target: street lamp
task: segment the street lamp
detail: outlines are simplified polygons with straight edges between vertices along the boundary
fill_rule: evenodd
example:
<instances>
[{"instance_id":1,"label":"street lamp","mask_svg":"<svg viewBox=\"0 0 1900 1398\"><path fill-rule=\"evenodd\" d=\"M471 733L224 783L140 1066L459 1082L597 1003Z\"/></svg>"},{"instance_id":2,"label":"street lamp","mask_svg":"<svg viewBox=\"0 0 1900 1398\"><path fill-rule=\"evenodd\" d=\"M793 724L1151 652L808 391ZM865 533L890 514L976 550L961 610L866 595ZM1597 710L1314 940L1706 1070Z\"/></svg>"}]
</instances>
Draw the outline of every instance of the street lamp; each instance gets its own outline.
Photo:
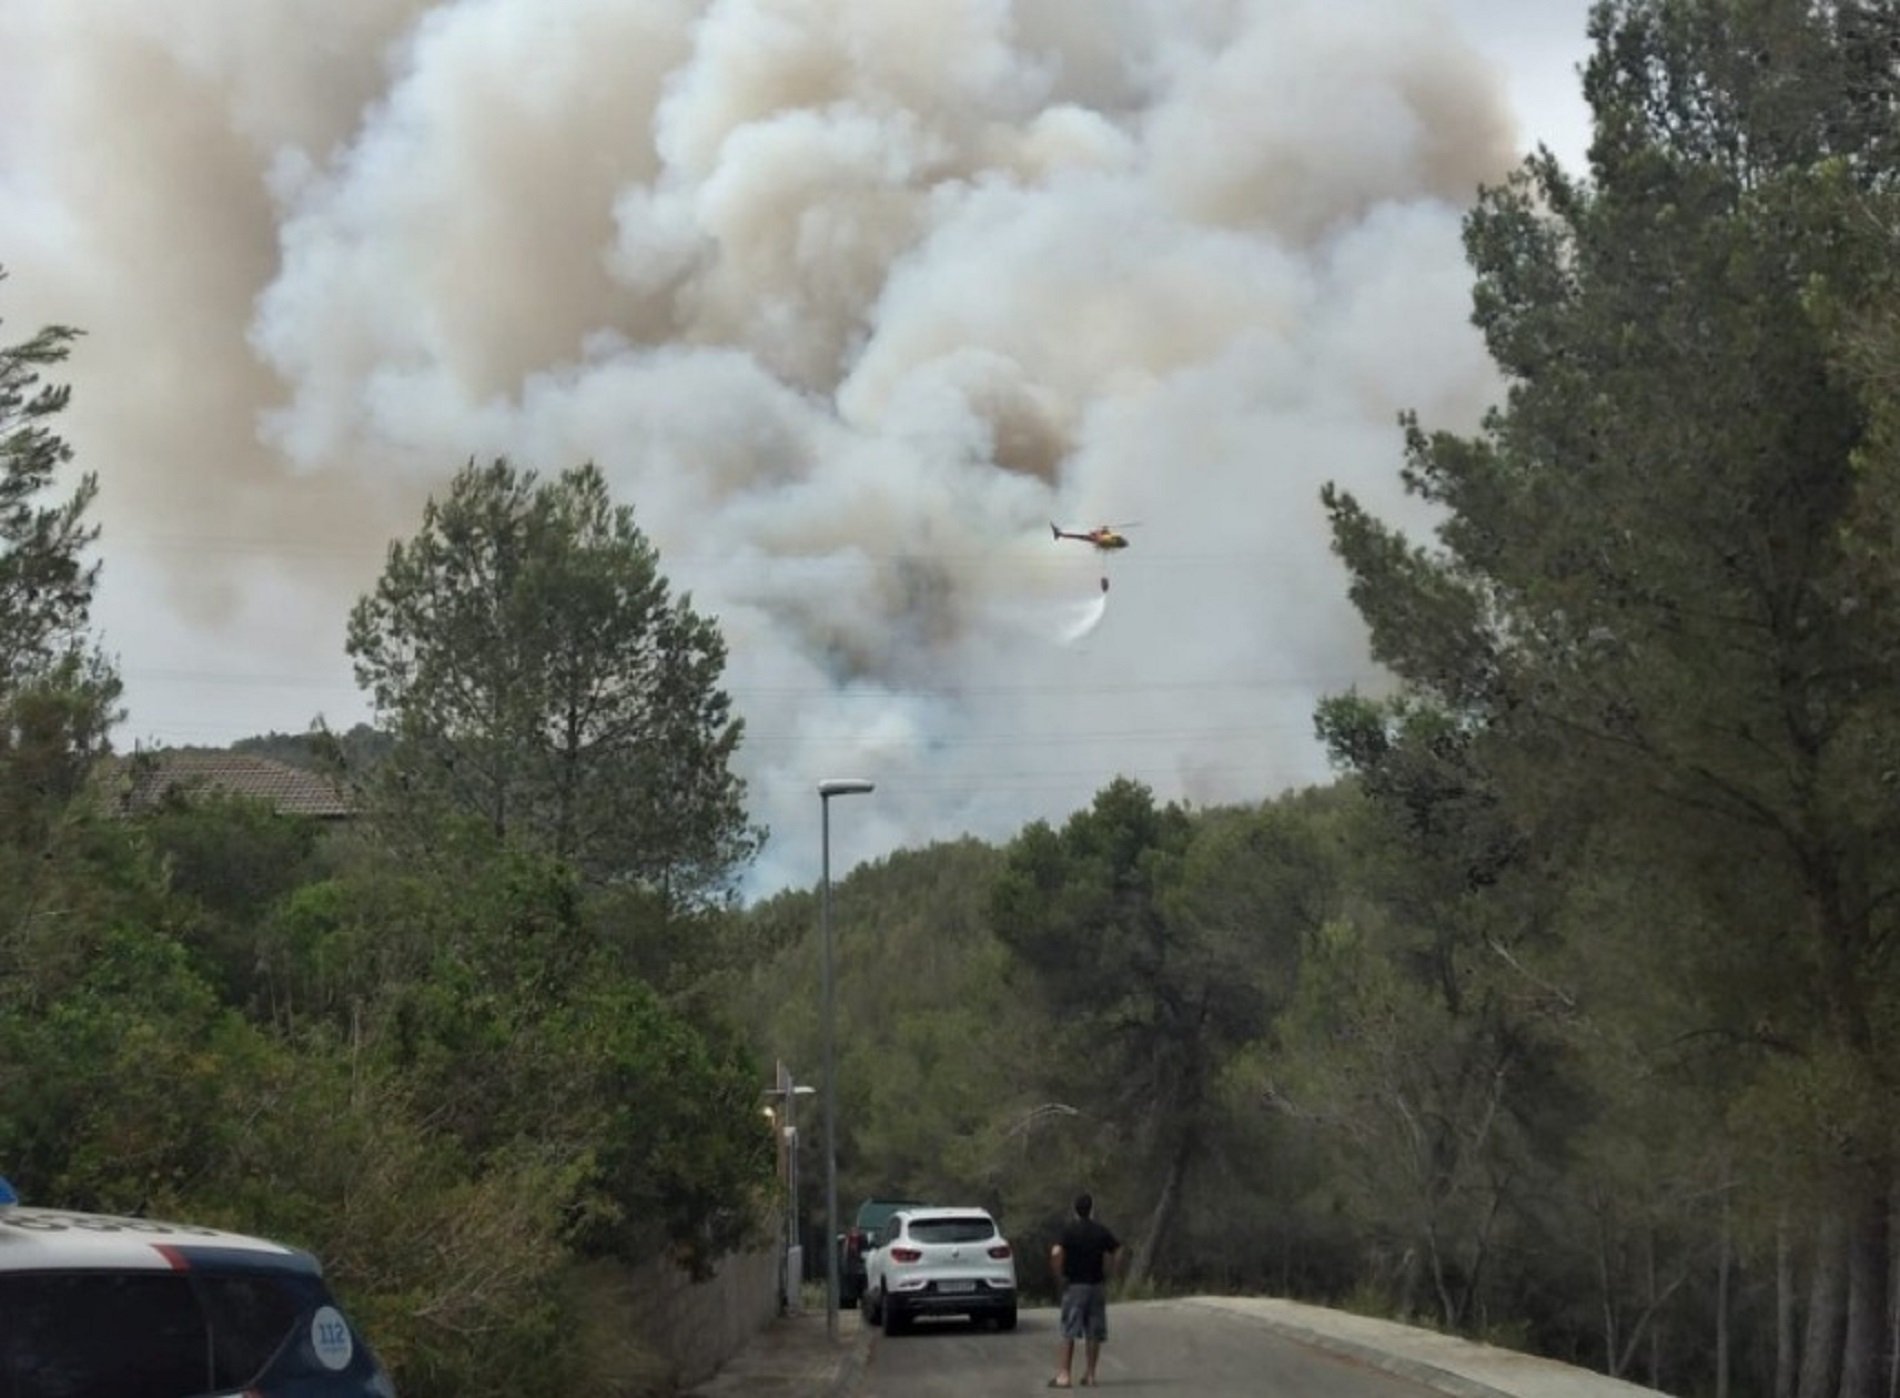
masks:
<instances>
[{"instance_id":1,"label":"street lamp","mask_svg":"<svg viewBox=\"0 0 1900 1398\"><path fill-rule=\"evenodd\" d=\"M818 791L821 798L821 916L825 1127L826 1143L826 1225L827 1335L834 1343L838 1337L840 1296L837 1228L836 1145L835 1012L832 937L830 919L829 832L829 800L835 796L871 793L875 784L864 779L831 779L819 782Z\"/></svg>"},{"instance_id":2,"label":"street lamp","mask_svg":"<svg viewBox=\"0 0 1900 1398\"><path fill-rule=\"evenodd\" d=\"M780 1164L787 1202L785 1228L782 1284L788 1313L799 1311L799 1289L803 1276L803 1260L799 1224L799 1140L796 1113L797 1099L815 1094L817 1089L810 1085L796 1082L782 1061L777 1064L774 1086L763 1090L762 1096L782 1101L783 1107L767 1106L764 1110L777 1128Z\"/></svg>"}]
</instances>

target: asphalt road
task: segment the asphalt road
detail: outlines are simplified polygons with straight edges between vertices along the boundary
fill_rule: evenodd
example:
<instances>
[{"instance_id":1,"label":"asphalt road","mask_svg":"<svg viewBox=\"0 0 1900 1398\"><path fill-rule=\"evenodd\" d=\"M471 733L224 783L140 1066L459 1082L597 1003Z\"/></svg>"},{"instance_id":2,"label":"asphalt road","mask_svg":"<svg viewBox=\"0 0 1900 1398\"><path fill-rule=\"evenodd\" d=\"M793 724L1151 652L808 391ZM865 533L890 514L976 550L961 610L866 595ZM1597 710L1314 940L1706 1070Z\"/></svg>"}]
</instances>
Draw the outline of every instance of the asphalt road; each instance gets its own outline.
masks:
<instances>
[{"instance_id":1,"label":"asphalt road","mask_svg":"<svg viewBox=\"0 0 1900 1398\"><path fill-rule=\"evenodd\" d=\"M1167 1301L1110 1304L1109 1341L1104 1345L1098 1374L1101 1388L1125 1394L1177 1394L1199 1398L1256 1398L1262 1394L1297 1395L1301 1398L1436 1398L1432 1390L1282 1338L1243 1317ZM1057 1313L1052 1309L1023 1310L1017 1331L1007 1334L960 1319L919 1320L906 1335L877 1337L858 1398L987 1398L992 1395L1044 1393L1055 1368L1058 1343ZM1075 1376L1083 1373L1082 1346L1077 1345Z\"/></svg>"}]
</instances>

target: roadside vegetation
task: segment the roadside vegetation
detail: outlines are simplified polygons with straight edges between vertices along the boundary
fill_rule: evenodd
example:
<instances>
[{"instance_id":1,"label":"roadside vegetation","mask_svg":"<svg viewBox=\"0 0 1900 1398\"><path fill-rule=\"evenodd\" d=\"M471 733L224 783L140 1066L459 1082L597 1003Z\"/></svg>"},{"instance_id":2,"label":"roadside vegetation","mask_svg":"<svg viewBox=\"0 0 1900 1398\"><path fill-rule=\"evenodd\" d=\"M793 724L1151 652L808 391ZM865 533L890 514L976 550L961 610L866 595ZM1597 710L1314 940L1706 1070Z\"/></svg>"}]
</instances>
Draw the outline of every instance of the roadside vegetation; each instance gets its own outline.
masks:
<instances>
[{"instance_id":1,"label":"roadside vegetation","mask_svg":"<svg viewBox=\"0 0 1900 1398\"><path fill-rule=\"evenodd\" d=\"M330 769L358 806L357 818L329 829L243 801L172 795L150 808L125 810L126 771L103 761L118 690L109 665L87 641L91 478L53 489L70 454L53 429L66 395L41 381L72 339L54 328L0 353L0 906L0 1162L28 1199L63 1207L175 1217L283 1237L314 1249L410 1396L632 1391L666 1366L628 1358L626 1324L599 1321L582 1286L666 1257L697 1276L757 1233L774 1166L753 1051L717 1006L684 993L717 951L727 881L756 841L727 761L742 732L717 684L724 653L714 629L669 593L651 549L589 468L543 482L500 461L462 471L351 618L350 648L378 710L378 735L300 740L304 762Z\"/></svg>"},{"instance_id":2,"label":"roadside vegetation","mask_svg":"<svg viewBox=\"0 0 1900 1398\"><path fill-rule=\"evenodd\" d=\"M1068 1196L1085 1184L1132 1251L1131 1291L1265 1291L1371 1310L1513 1343L1688 1396L1875 1398L1893 1393L1895 1130L1900 1104L1900 382L1900 25L1889 5L1623 0L1599 8L1586 87L1598 120L1588 173L1537 156L1468 217L1476 313L1505 390L1475 437L1409 419L1395 433L1395 466L1441 522L1432 538L1407 538L1343 492L1325 496L1336 548L1394 694L1335 696L1315 716L1338 779L1238 808L1187 809L1108 772L1090 807L997 844L957 839L867 864L837 884L840 1203L893 1190L996 1210L1033 1293ZM665 1256L696 1272L763 1234L775 1164L759 1108L773 1058L818 1076L818 964L816 894L799 889L741 908L731 889L764 834L748 823L718 629L670 593L654 551L591 467L544 479L501 460L460 472L350 618L349 649L377 711L376 732L295 740L354 790L358 818L321 830L233 801L176 801L125 819L105 774L118 682L89 637L92 477L72 474L54 372L73 334L52 327L0 354L0 1168L39 1200L221 1221L313 1246L413 1397L625 1390L576 1343L576 1278ZM822 1159L807 1128L800 1209L821 1267Z\"/></svg>"}]
</instances>

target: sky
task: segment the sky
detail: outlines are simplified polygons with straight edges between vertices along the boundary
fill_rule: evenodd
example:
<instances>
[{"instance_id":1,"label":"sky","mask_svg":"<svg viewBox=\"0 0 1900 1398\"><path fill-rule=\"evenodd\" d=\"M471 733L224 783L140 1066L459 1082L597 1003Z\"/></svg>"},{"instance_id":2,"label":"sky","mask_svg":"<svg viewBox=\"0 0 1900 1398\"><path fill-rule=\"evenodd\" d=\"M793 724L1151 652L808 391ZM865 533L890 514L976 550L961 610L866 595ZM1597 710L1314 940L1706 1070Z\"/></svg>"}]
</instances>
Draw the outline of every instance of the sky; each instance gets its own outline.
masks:
<instances>
[{"instance_id":1,"label":"sky","mask_svg":"<svg viewBox=\"0 0 1900 1398\"><path fill-rule=\"evenodd\" d=\"M13 342L50 321L80 326L64 433L101 484L98 634L127 682L119 747L197 744L373 719L343 650L347 613L458 466L502 455L547 475L594 460L658 549L667 578L723 631L752 815L772 831L749 890L813 883L819 858L818 781L848 775L878 783L832 813L832 868L964 834L1005 841L1032 819L1059 823L1118 775L1195 806L1257 801L1331 777L1311 721L1323 695L1382 685L1332 552L1318 491L1332 481L1415 532L1431 523L1399 489L1399 412L1468 430L1500 389L1470 320L1461 212L1539 142L1580 168L1589 128L1578 86L1589 0L339 0L312 6L209 0L0 0L0 335ZM1049 531L1129 522L1130 549L1105 558Z\"/></svg>"}]
</instances>

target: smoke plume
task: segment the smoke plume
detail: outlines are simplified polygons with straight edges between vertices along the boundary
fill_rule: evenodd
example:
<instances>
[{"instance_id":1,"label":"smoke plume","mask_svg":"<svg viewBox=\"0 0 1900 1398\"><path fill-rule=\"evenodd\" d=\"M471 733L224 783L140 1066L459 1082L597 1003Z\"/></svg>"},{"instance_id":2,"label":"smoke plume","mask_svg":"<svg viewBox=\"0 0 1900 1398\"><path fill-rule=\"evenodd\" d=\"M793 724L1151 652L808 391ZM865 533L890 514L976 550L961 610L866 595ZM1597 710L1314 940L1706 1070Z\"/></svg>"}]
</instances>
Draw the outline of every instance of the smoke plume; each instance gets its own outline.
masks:
<instances>
[{"instance_id":1,"label":"smoke plume","mask_svg":"<svg viewBox=\"0 0 1900 1398\"><path fill-rule=\"evenodd\" d=\"M594 459L661 550L663 567L726 634L755 816L774 828L758 887L812 879L819 778L868 775L880 790L838 814L835 863L966 832L1003 839L1032 817L1062 818L1118 772L1197 804L1256 799L1326 775L1310 726L1317 695L1375 681L1316 500L1330 478L1396 515L1397 410L1466 428L1497 390L1468 318L1460 211L1520 153L1505 74L1472 37L1488 0L346 0L290 8L233 0L10 0L0 13L0 311L13 338L46 319L83 326L68 435L103 484L104 639L124 660L132 718L121 741L202 742L368 716L341 651L345 615L429 494L466 460L504 454L549 473ZM1073 528L1140 520L1112 560L1049 534L1051 519Z\"/></svg>"}]
</instances>

